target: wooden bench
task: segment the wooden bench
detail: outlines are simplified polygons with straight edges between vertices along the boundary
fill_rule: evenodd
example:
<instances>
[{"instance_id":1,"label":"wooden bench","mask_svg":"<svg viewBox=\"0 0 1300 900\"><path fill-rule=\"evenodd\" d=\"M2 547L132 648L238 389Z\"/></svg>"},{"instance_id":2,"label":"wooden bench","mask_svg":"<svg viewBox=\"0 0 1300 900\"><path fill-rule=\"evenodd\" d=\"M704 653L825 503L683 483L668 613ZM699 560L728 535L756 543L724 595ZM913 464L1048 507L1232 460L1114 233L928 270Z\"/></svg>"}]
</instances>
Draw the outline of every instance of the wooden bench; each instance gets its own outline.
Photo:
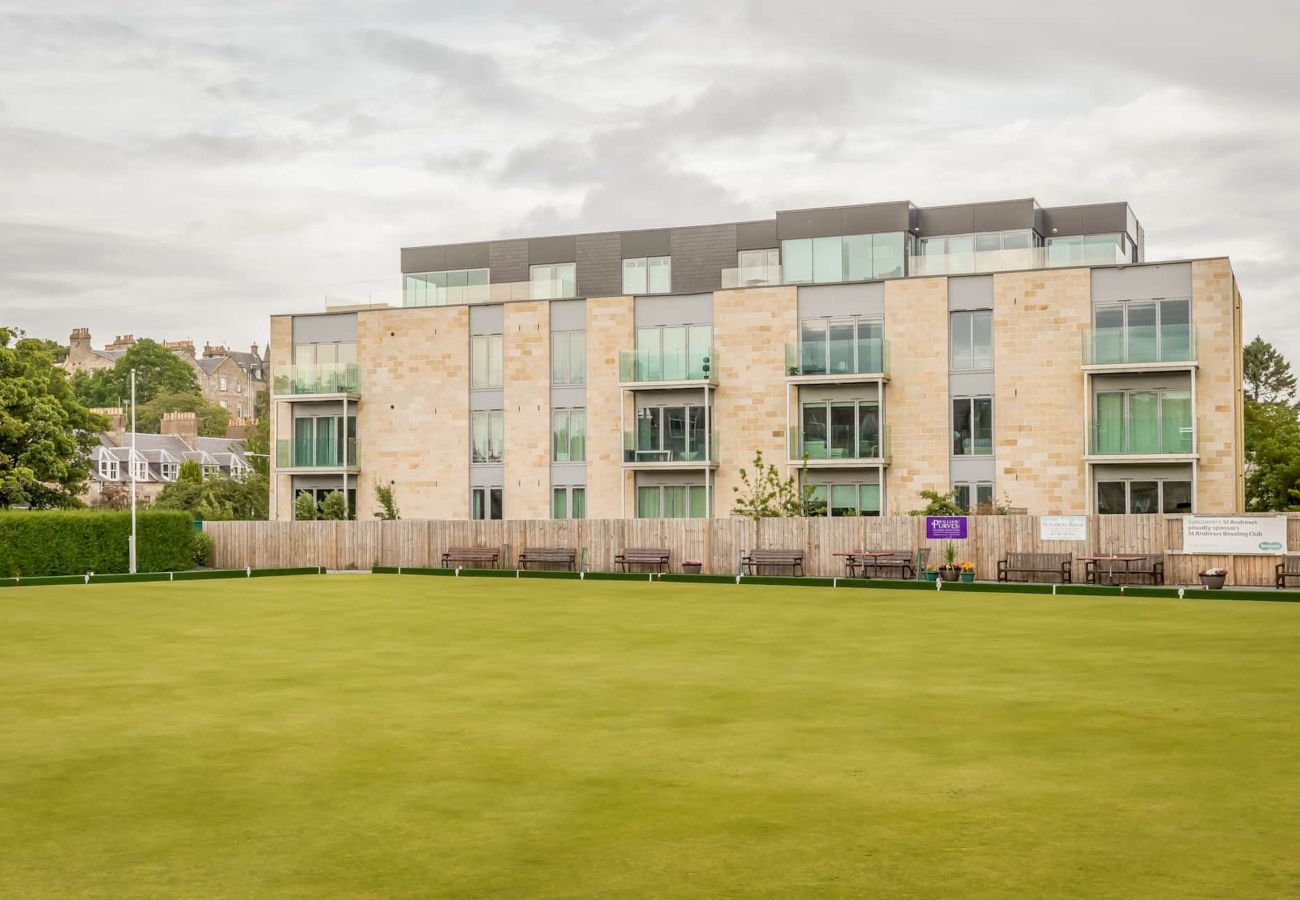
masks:
<instances>
[{"instance_id":1,"label":"wooden bench","mask_svg":"<svg viewBox=\"0 0 1300 900\"><path fill-rule=\"evenodd\" d=\"M577 551L573 548L533 547L526 547L518 557L518 569L528 569L530 565L543 567L552 566L558 566L571 572L575 566Z\"/></svg>"},{"instance_id":2,"label":"wooden bench","mask_svg":"<svg viewBox=\"0 0 1300 900\"><path fill-rule=\"evenodd\" d=\"M1085 561L1085 582L1091 584L1098 583L1098 578L1104 578L1107 583L1115 584L1126 583L1138 583L1149 580L1152 585L1164 585L1164 573L1163 560L1147 554L1121 552L1112 555L1119 557L1132 557L1128 560L1118 559L1114 561L1094 560Z\"/></svg>"},{"instance_id":3,"label":"wooden bench","mask_svg":"<svg viewBox=\"0 0 1300 900\"><path fill-rule=\"evenodd\" d=\"M865 578L882 576L882 574L896 573L896 577L907 580L915 577L917 563L911 550L896 550L882 556L855 556L856 568L861 568L861 576ZM923 559L919 564L924 565ZM928 550L924 552L928 555Z\"/></svg>"},{"instance_id":4,"label":"wooden bench","mask_svg":"<svg viewBox=\"0 0 1300 900\"><path fill-rule=\"evenodd\" d=\"M997 580L1000 582L1037 580L1035 576L1050 577L1050 580L1059 583L1072 583L1072 554L1040 553L1008 553L1004 559L998 561L998 571ZM1011 575L1024 575L1024 578L1012 578Z\"/></svg>"},{"instance_id":5,"label":"wooden bench","mask_svg":"<svg viewBox=\"0 0 1300 900\"><path fill-rule=\"evenodd\" d=\"M497 568L499 563L500 553L499 548L474 547L452 547L442 554L442 567Z\"/></svg>"},{"instance_id":6,"label":"wooden bench","mask_svg":"<svg viewBox=\"0 0 1300 900\"><path fill-rule=\"evenodd\" d=\"M660 571L667 572L669 567L670 550L662 548L624 548L615 558L615 564L625 571L631 571L630 566L638 566Z\"/></svg>"},{"instance_id":7,"label":"wooden bench","mask_svg":"<svg viewBox=\"0 0 1300 900\"><path fill-rule=\"evenodd\" d=\"M757 569L761 567L770 567L789 568L792 575L803 576L803 568L804 554L803 550L777 549L753 549L742 557L742 574L758 575Z\"/></svg>"},{"instance_id":8,"label":"wooden bench","mask_svg":"<svg viewBox=\"0 0 1300 900\"><path fill-rule=\"evenodd\" d=\"M1286 588L1286 578L1300 579L1300 554L1285 554L1281 563L1275 565L1275 584L1278 589Z\"/></svg>"}]
</instances>

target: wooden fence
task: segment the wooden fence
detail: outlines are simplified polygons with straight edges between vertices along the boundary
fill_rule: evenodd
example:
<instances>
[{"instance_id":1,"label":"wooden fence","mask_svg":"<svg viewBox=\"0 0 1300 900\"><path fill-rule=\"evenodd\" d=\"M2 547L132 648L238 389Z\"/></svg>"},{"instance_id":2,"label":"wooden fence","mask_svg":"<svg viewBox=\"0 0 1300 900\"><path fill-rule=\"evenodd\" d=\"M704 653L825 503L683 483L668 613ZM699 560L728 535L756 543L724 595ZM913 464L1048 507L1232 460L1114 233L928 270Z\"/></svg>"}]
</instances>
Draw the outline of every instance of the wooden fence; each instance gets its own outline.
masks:
<instances>
[{"instance_id":1,"label":"wooden fence","mask_svg":"<svg viewBox=\"0 0 1300 900\"><path fill-rule=\"evenodd\" d=\"M752 548L804 548L807 575L843 575L845 566L836 553L867 549L888 550L930 547L930 560L940 561L945 541L926 539L923 517L750 519L668 519L452 521L428 520L329 522L206 522L203 529L214 538L214 566L228 568L310 566L368 569L372 566L437 567L446 548L456 546L499 546L508 566L525 546L575 547L580 561L590 570L613 570L615 555L625 547L669 547L674 572L684 560L702 560L706 572L736 573L742 552ZM1229 584L1272 586L1277 556L1204 556L1183 554L1180 515L1089 516L1087 541L1040 541L1038 516L971 516L967 541L955 541L958 559L974 561L978 579L994 579L997 561L1010 552L1068 552L1078 556L1128 552L1163 556L1167 584L1195 584L1200 571L1217 565L1229 569ZM1288 519L1288 549L1300 551L1300 518ZM1076 566L1076 580L1083 581L1083 565Z\"/></svg>"}]
</instances>

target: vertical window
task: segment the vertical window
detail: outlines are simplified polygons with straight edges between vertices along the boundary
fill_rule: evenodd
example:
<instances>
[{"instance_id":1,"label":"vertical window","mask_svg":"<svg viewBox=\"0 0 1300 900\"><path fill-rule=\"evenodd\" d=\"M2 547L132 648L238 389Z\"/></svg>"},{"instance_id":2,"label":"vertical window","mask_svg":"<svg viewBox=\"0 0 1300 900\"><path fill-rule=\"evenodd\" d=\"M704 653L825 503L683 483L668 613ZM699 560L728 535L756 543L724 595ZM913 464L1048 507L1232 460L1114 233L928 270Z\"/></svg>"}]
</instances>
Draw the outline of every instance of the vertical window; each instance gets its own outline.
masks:
<instances>
[{"instance_id":1,"label":"vertical window","mask_svg":"<svg viewBox=\"0 0 1300 900\"><path fill-rule=\"evenodd\" d=\"M222 391L228 391L228 378L225 376L221 376L219 379L219 389Z\"/></svg>"},{"instance_id":2,"label":"vertical window","mask_svg":"<svg viewBox=\"0 0 1300 900\"><path fill-rule=\"evenodd\" d=\"M839 282L844 280L843 240L840 236L813 238L813 281L817 283Z\"/></svg>"},{"instance_id":3,"label":"vertical window","mask_svg":"<svg viewBox=\"0 0 1300 900\"><path fill-rule=\"evenodd\" d=\"M705 518L710 516L708 491L704 485L667 485L663 486L640 486L637 490L637 508L636 513L638 518Z\"/></svg>"},{"instance_id":4,"label":"vertical window","mask_svg":"<svg viewBox=\"0 0 1300 900\"><path fill-rule=\"evenodd\" d=\"M953 491L955 495L955 501L960 508L969 513L976 513L985 514L992 512L993 502L993 486L991 482L962 482L953 484Z\"/></svg>"},{"instance_id":5,"label":"vertical window","mask_svg":"<svg viewBox=\"0 0 1300 900\"><path fill-rule=\"evenodd\" d=\"M471 518L475 520L498 520L503 518L502 487L476 487L471 490Z\"/></svg>"},{"instance_id":6,"label":"vertical window","mask_svg":"<svg viewBox=\"0 0 1300 900\"><path fill-rule=\"evenodd\" d=\"M471 339L471 389L491 388L500 388L503 384L503 335L473 335Z\"/></svg>"},{"instance_id":7,"label":"vertical window","mask_svg":"<svg viewBox=\"0 0 1300 900\"><path fill-rule=\"evenodd\" d=\"M813 279L813 256L811 239L801 239L782 241L781 255L783 262L783 281L788 284L798 284L811 283Z\"/></svg>"},{"instance_id":8,"label":"vertical window","mask_svg":"<svg viewBox=\"0 0 1300 900\"><path fill-rule=\"evenodd\" d=\"M802 404L802 445L798 453L811 459L840 459L875 458L881 456L879 405L877 401L822 401Z\"/></svg>"},{"instance_id":9,"label":"vertical window","mask_svg":"<svg viewBox=\"0 0 1300 900\"><path fill-rule=\"evenodd\" d=\"M712 373L711 347L713 333L712 324L681 325L641 327L636 330L636 381L657 381L702 380Z\"/></svg>"},{"instance_id":10,"label":"vertical window","mask_svg":"<svg viewBox=\"0 0 1300 900\"><path fill-rule=\"evenodd\" d=\"M552 332L552 383L557 384L585 384L586 359L585 354L585 331Z\"/></svg>"},{"instance_id":11,"label":"vertical window","mask_svg":"<svg viewBox=\"0 0 1300 900\"><path fill-rule=\"evenodd\" d=\"M561 487L555 487L553 491L552 519L564 519L568 518L568 489Z\"/></svg>"},{"instance_id":12,"label":"vertical window","mask_svg":"<svg viewBox=\"0 0 1300 900\"><path fill-rule=\"evenodd\" d=\"M637 518L660 518L660 488L656 486L645 486L637 488Z\"/></svg>"},{"instance_id":13,"label":"vertical window","mask_svg":"<svg viewBox=\"0 0 1300 900\"><path fill-rule=\"evenodd\" d=\"M585 461L585 409L564 409L553 411L553 462L578 462Z\"/></svg>"},{"instance_id":14,"label":"vertical window","mask_svg":"<svg viewBox=\"0 0 1300 900\"><path fill-rule=\"evenodd\" d=\"M631 258L623 260L623 294L652 294L667 293L671 291L671 256Z\"/></svg>"},{"instance_id":15,"label":"vertical window","mask_svg":"<svg viewBox=\"0 0 1300 900\"><path fill-rule=\"evenodd\" d=\"M950 367L953 371L991 369L993 364L992 329L992 312L988 311L952 312L950 324Z\"/></svg>"},{"instance_id":16,"label":"vertical window","mask_svg":"<svg viewBox=\"0 0 1300 900\"><path fill-rule=\"evenodd\" d=\"M477 411L471 412L471 462L476 463L501 463L503 458L504 430L504 416L501 410Z\"/></svg>"},{"instance_id":17,"label":"vertical window","mask_svg":"<svg viewBox=\"0 0 1300 900\"><path fill-rule=\"evenodd\" d=\"M577 296L576 263L558 263L530 266L531 294L532 299L559 299Z\"/></svg>"},{"instance_id":18,"label":"vertical window","mask_svg":"<svg viewBox=\"0 0 1300 900\"><path fill-rule=\"evenodd\" d=\"M993 427L992 398L985 397L957 398L952 401L953 455L991 455L993 451Z\"/></svg>"},{"instance_id":19,"label":"vertical window","mask_svg":"<svg viewBox=\"0 0 1300 900\"><path fill-rule=\"evenodd\" d=\"M553 519L585 519L585 487L572 487L558 486L553 488L552 515Z\"/></svg>"},{"instance_id":20,"label":"vertical window","mask_svg":"<svg viewBox=\"0 0 1300 900\"><path fill-rule=\"evenodd\" d=\"M809 514L815 516L824 516L829 515L833 517L876 516L880 515L880 487L878 483L818 484L809 485L808 498Z\"/></svg>"},{"instance_id":21,"label":"vertical window","mask_svg":"<svg viewBox=\"0 0 1300 900\"><path fill-rule=\"evenodd\" d=\"M742 250L737 252L737 264L738 268L736 286L741 287L777 284L781 282L780 263L780 251L776 249L761 249L757 250Z\"/></svg>"}]
</instances>

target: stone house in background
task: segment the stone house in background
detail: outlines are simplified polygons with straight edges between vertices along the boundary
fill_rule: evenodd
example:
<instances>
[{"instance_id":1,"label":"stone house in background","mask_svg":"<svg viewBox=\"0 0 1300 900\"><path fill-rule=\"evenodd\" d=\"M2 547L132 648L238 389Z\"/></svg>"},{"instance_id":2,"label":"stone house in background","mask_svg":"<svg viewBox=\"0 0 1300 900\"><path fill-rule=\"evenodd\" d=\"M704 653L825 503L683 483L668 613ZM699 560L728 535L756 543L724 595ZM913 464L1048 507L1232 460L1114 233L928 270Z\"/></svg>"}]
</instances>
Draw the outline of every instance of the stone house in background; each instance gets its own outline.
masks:
<instances>
[{"instance_id":1,"label":"stone house in background","mask_svg":"<svg viewBox=\"0 0 1300 900\"><path fill-rule=\"evenodd\" d=\"M161 344L194 369L199 387L206 401L226 408L235 419L250 418L255 415L257 395L267 393L269 365L254 342L248 352L232 351L221 345L205 344L201 356L197 354L192 340L165 341ZM69 377L79 371L91 372L111 367L136 342L133 335L120 335L101 350L92 347L89 328L77 328L70 333L68 356L63 366Z\"/></svg>"}]
</instances>

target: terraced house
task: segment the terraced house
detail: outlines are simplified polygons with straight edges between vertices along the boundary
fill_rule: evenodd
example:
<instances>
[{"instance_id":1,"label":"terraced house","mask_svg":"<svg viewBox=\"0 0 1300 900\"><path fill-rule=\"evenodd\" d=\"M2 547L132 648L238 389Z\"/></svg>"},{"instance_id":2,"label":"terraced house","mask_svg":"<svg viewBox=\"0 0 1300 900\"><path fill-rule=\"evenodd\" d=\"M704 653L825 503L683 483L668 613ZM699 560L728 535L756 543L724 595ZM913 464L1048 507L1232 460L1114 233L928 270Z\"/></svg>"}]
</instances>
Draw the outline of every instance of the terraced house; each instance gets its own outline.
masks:
<instances>
[{"instance_id":1,"label":"terraced house","mask_svg":"<svg viewBox=\"0 0 1300 900\"><path fill-rule=\"evenodd\" d=\"M402 250L403 306L344 308L272 319L274 516L290 518L296 493L347 489L351 508L369 516L375 483L391 484L408 518L691 517L730 515L739 471L759 453L807 483L827 515L900 514L918 506L920 490L954 491L968 509L1001 502L1036 514L1240 511L1243 507L1241 298L1228 258L1148 262L1143 229L1126 202L1055 208L1024 200L923 208L906 201L780 212L761 221L414 247Z\"/></svg>"}]
</instances>

